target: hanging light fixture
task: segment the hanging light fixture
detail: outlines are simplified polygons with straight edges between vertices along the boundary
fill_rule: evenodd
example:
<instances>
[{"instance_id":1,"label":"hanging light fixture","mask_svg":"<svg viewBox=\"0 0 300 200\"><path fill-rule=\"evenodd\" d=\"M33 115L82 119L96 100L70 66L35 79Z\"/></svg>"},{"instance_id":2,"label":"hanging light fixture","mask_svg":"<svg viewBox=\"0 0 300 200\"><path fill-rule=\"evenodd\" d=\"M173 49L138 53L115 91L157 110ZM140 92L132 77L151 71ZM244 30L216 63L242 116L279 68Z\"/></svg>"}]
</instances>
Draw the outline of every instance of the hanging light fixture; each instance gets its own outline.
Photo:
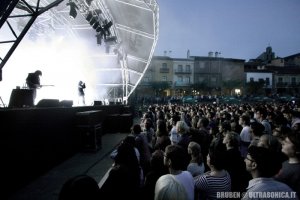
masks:
<instances>
[{"instance_id":1,"label":"hanging light fixture","mask_svg":"<svg viewBox=\"0 0 300 200\"><path fill-rule=\"evenodd\" d=\"M77 15L77 13L76 9L78 9L77 5L71 0L65 5L70 6L70 10L69 14L70 18L75 19Z\"/></svg>"}]
</instances>

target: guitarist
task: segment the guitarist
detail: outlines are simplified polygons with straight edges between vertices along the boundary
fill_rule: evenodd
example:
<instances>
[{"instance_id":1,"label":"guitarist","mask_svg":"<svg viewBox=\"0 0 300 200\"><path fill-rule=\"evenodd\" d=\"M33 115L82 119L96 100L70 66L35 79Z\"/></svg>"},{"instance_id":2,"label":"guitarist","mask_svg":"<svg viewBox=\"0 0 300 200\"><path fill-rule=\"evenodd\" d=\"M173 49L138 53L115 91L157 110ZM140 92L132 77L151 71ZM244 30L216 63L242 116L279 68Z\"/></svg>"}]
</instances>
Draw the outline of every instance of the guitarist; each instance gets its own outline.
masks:
<instances>
[{"instance_id":1,"label":"guitarist","mask_svg":"<svg viewBox=\"0 0 300 200\"><path fill-rule=\"evenodd\" d=\"M40 76L42 76L42 72L39 70L37 70L33 73L29 73L26 79L26 83L27 87L33 91L33 102L35 101L36 95L36 89L38 89L42 87L42 85L40 83Z\"/></svg>"}]
</instances>

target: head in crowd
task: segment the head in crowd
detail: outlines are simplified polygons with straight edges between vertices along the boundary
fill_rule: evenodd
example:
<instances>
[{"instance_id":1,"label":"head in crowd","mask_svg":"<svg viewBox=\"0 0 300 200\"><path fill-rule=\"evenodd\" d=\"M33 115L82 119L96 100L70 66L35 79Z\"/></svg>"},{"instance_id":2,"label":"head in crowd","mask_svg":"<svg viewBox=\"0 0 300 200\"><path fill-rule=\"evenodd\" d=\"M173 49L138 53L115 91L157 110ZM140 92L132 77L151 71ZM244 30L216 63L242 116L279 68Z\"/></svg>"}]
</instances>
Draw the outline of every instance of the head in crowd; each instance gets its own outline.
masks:
<instances>
[{"instance_id":1,"label":"head in crowd","mask_svg":"<svg viewBox=\"0 0 300 200\"><path fill-rule=\"evenodd\" d=\"M300 160L300 132L298 131L292 131L287 134L285 138L282 142L282 152L290 158L290 157L294 157L294 158L298 159L298 163Z\"/></svg>"},{"instance_id":2,"label":"head in crowd","mask_svg":"<svg viewBox=\"0 0 300 200\"><path fill-rule=\"evenodd\" d=\"M145 129L148 130L151 128L153 128L153 123L151 119L149 118L148 117L145 121Z\"/></svg>"},{"instance_id":3,"label":"head in crowd","mask_svg":"<svg viewBox=\"0 0 300 200\"><path fill-rule=\"evenodd\" d=\"M201 151L201 147L197 142L193 142L193 141L189 143L188 148L188 152L192 157L193 158L197 158L196 162L200 165L203 161Z\"/></svg>"},{"instance_id":4,"label":"head in crowd","mask_svg":"<svg viewBox=\"0 0 300 200\"><path fill-rule=\"evenodd\" d=\"M86 175L79 175L74 177L73 177L66 181L62 187L59 194L59 200L100 200L98 183L91 177Z\"/></svg>"},{"instance_id":5,"label":"head in crowd","mask_svg":"<svg viewBox=\"0 0 300 200\"><path fill-rule=\"evenodd\" d=\"M231 126L229 121L226 120L222 122L220 126L219 130L221 133L225 133L231 131Z\"/></svg>"},{"instance_id":6,"label":"head in crowd","mask_svg":"<svg viewBox=\"0 0 300 200\"><path fill-rule=\"evenodd\" d=\"M209 124L209 122L208 118L204 117L202 118L198 121L198 128L207 128Z\"/></svg>"},{"instance_id":7,"label":"head in crowd","mask_svg":"<svg viewBox=\"0 0 300 200\"><path fill-rule=\"evenodd\" d=\"M288 125L288 121L287 118L284 117L282 113L280 114L278 114L274 119L274 123L275 127L279 128L282 127L286 127Z\"/></svg>"},{"instance_id":8,"label":"head in crowd","mask_svg":"<svg viewBox=\"0 0 300 200\"><path fill-rule=\"evenodd\" d=\"M177 145L168 145L165 150L165 154L164 163L167 167L176 170L186 170L185 167L186 167L184 162L182 162L186 159L185 157L186 155L184 150L181 146Z\"/></svg>"},{"instance_id":9,"label":"head in crowd","mask_svg":"<svg viewBox=\"0 0 300 200\"><path fill-rule=\"evenodd\" d=\"M223 139L223 144L224 144L228 147L234 148L238 149L240 145L240 137L238 133L234 132L231 131L231 132L226 133Z\"/></svg>"},{"instance_id":10,"label":"head in crowd","mask_svg":"<svg viewBox=\"0 0 300 200\"><path fill-rule=\"evenodd\" d=\"M252 122L251 124L250 122L250 127L253 135L256 136L261 137L259 136L263 135L263 133L265 129L265 128L261 123L257 122Z\"/></svg>"},{"instance_id":11,"label":"head in crowd","mask_svg":"<svg viewBox=\"0 0 300 200\"><path fill-rule=\"evenodd\" d=\"M281 151L281 145L279 141L275 136L269 134L265 134L263 135L259 138L259 141L257 146L263 147L272 150L270 151L279 152Z\"/></svg>"},{"instance_id":12,"label":"head in crowd","mask_svg":"<svg viewBox=\"0 0 300 200\"><path fill-rule=\"evenodd\" d=\"M266 120L267 114L267 110L266 109L262 107L258 107L257 109L256 107L256 111L255 116L257 117L254 117L260 121L264 120L265 118Z\"/></svg>"},{"instance_id":13,"label":"head in crowd","mask_svg":"<svg viewBox=\"0 0 300 200\"><path fill-rule=\"evenodd\" d=\"M285 137L291 132L292 132L292 129L290 127L286 126L281 126L283 127L275 128L273 131L272 135L274 136L280 141L284 140Z\"/></svg>"},{"instance_id":14,"label":"head in crowd","mask_svg":"<svg viewBox=\"0 0 300 200\"><path fill-rule=\"evenodd\" d=\"M135 138L130 136L129 136L125 138L125 139L117 149L117 155L116 155L114 160L115 162L115 164L131 166L138 166L138 159L135 152L134 147L132 144L133 143L132 138Z\"/></svg>"},{"instance_id":15,"label":"head in crowd","mask_svg":"<svg viewBox=\"0 0 300 200\"><path fill-rule=\"evenodd\" d=\"M213 168L217 170L221 170L224 169L226 160L225 159L226 146L222 143L222 139L216 138L216 139L212 141L209 148L209 152L207 158L207 164L211 169Z\"/></svg>"},{"instance_id":16,"label":"head in crowd","mask_svg":"<svg viewBox=\"0 0 300 200\"><path fill-rule=\"evenodd\" d=\"M250 119L249 115L244 114L240 116L240 119L239 124L241 125L250 126Z\"/></svg>"},{"instance_id":17,"label":"head in crowd","mask_svg":"<svg viewBox=\"0 0 300 200\"><path fill-rule=\"evenodd\" d=\"M156 136L160 137L161 136L168 135L166 122L163 120L159 120L158 119L157 124Z\"/></svg>"},{"instance_id":18,"label":"head in crowd","mask_svg":"<svg viewBox=\"0 0 300 200\"><path fill-rule=\"evenodd\" d=\"M187 124L183 121L178 121L176 125L176 129L177 133L182 134L188 133L187 132L188 127Z\"/></svg>"},{"instance_id":19,"label":"head in crowd","mask_svg":"<svg viewBox=\"0 0 300 200\"><path fill-rule=\"evenodd\" d=\"M248 150L248 154L246 158L245 157L246 168L254 177L252 178L263 177L270 178L277 174L281 168L281 162L279 158L278 159L278 154L267 149L263 147L254 146L250 146Z\"/></svg>"},{"instance_id":20,"label":"head in crowd","mask_svg":"<svg viewBox=\"0 0 300 200\"><path fill-rule=\"evenodd\" d=\"M140 124L135 124L134 126L133 124L132 130L132 134L140 134L142 131Z\"/></svg>"},{"instance_id":21,"label":"head in crowd","mask_svg":"<svg viewBox=\"0 0 300 200\"><path fill-rule=\"evenodd\" d=\"M164 162L164 152L161 150L155 150L152 154L151 161L150 159L151 168L156 171L159 170L165 169Z\"/></svg>"},{"instance_id":22,"label":"head in crowd","mask_svg":"<svg viewBox=\"0 0 300 200\"><path fill-rule=\"evenodd\" d=\"M186 191L183 185L178 182L173 175L169 174L162 176L158 179L158 180L155 187L155 200L183 200L188 198Z\"/></svg>"}]
</instances>

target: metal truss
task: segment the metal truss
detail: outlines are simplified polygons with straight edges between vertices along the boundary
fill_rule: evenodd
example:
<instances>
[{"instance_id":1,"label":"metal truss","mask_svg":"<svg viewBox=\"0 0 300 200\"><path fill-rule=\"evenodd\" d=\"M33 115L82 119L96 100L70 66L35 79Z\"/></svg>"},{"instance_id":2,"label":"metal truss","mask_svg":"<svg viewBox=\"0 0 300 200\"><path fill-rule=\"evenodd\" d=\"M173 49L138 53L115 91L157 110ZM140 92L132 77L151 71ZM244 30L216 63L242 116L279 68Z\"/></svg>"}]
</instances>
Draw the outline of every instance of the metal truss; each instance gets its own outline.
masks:
<instances>
[{"instance_id":1,"label":"metal truss","mask_svg":"<svg viewBox=\"0 0 300 200\"><path fill-rule=\"evenodd\" d=\"M97 67L96 71L111 71L118 70L121 74L121 81L117 83L103 83L99 82L95 85L104 85L111 88L107 91L107 97L120 98L127 104L128 99L142 79L150 63L157 42L159 30L159 8L155 0L94 0L89 4L84 0L71 0L77 5L77 11L81 16L81 20L70 20L69 14L70 8L64 4L70 0L3 0L7 2L5 12L0 11L0 32L4 25L9 29L13 39L5 40L0 40L0 46L10 44L10 49L3 55L0 51L0 72L18 45L26 34L32 35L37 37L53 32L60 31L72 37L79 37L82 30L88 30L95 31L95 34L101 34L94 23L89 23L88 19L90 12L102 28L110 21L114 22L109 29L109 33L108 37L116 38L112 43L106 38L102 38L104 46L111 49L110 53L113 59L117 59L118 67L106 68ZM145 18L144 22L137 16L132 16L125 20L119 16L128 15L133 12L141 13L141 18ZM117 97L112 95L118 93ZM122 92L115 92L120 90ZM143 27L140 28L139 24Z\"/></svg>"},{"instance_id":2,"label":"metal truss","mask_svg":"<svg viewBox=\"0 0 300 200\"><path fill-rule=\"evenodd\" d=\"M0 41L0 45L5 44L11 44L11 46L5 54L0 55L0 81L2 81L2 69L21 41L30 28L37 18L41 14L62 2L64 0L57 0L49 4L45 3L41 4L41 0L32 1L34 0L14 0L10 2L6 1L8 2L1 12L0 26L0 30L5 23L7 26L13 39L9 40L4 39ZM16 19L20 19L22 18L27 18L28 20L24 22L23 26L16 26Z\"/></svg>"}]
</instances>

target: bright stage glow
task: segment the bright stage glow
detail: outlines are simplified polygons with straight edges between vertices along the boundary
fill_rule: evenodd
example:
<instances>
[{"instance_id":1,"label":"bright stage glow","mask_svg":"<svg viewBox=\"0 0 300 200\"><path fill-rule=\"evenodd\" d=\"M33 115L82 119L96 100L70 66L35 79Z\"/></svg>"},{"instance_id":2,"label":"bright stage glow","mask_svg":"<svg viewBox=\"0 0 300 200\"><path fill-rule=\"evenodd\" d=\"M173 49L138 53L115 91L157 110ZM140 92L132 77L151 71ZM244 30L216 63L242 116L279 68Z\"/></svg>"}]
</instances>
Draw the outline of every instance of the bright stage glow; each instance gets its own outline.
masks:
<instances>
[{"instance_id":1,"label":"bright stage glow","mask_svg":"<svg viewBox=\"0 0 300 200\"><path fill-rule=\"evenodd\" d=\"M41 77L41 85L55 85L53 86L46 86L37 90L37 96L35 104L42 99L73 100L73 106L78 105L77 87L80 80L86 83L86 87L85 91L86 97L86 105L92 105L95 100L104 100L106 92L106 90L103 85L100 90L97 88L97 84L106 81L113 77L101 77L101 73L95 73L97 67L99 67L101 59L101 55L106 56L104 51L102 50L94 43L90 45L87 41L77 39L73 40L60 35L55 35L49 40L43 39L32 41L27 38L24 39L6 64L6 65L3 69L3 79L0 84L1 97L6 105L8 105L11 91L18 86L23 87L25 86L25 80L28 74L37 70L41 70L43 74ZM105 60L107 66L112 66L117 63L115 59L110 58Z\"/></svg>"}]
</instances>

